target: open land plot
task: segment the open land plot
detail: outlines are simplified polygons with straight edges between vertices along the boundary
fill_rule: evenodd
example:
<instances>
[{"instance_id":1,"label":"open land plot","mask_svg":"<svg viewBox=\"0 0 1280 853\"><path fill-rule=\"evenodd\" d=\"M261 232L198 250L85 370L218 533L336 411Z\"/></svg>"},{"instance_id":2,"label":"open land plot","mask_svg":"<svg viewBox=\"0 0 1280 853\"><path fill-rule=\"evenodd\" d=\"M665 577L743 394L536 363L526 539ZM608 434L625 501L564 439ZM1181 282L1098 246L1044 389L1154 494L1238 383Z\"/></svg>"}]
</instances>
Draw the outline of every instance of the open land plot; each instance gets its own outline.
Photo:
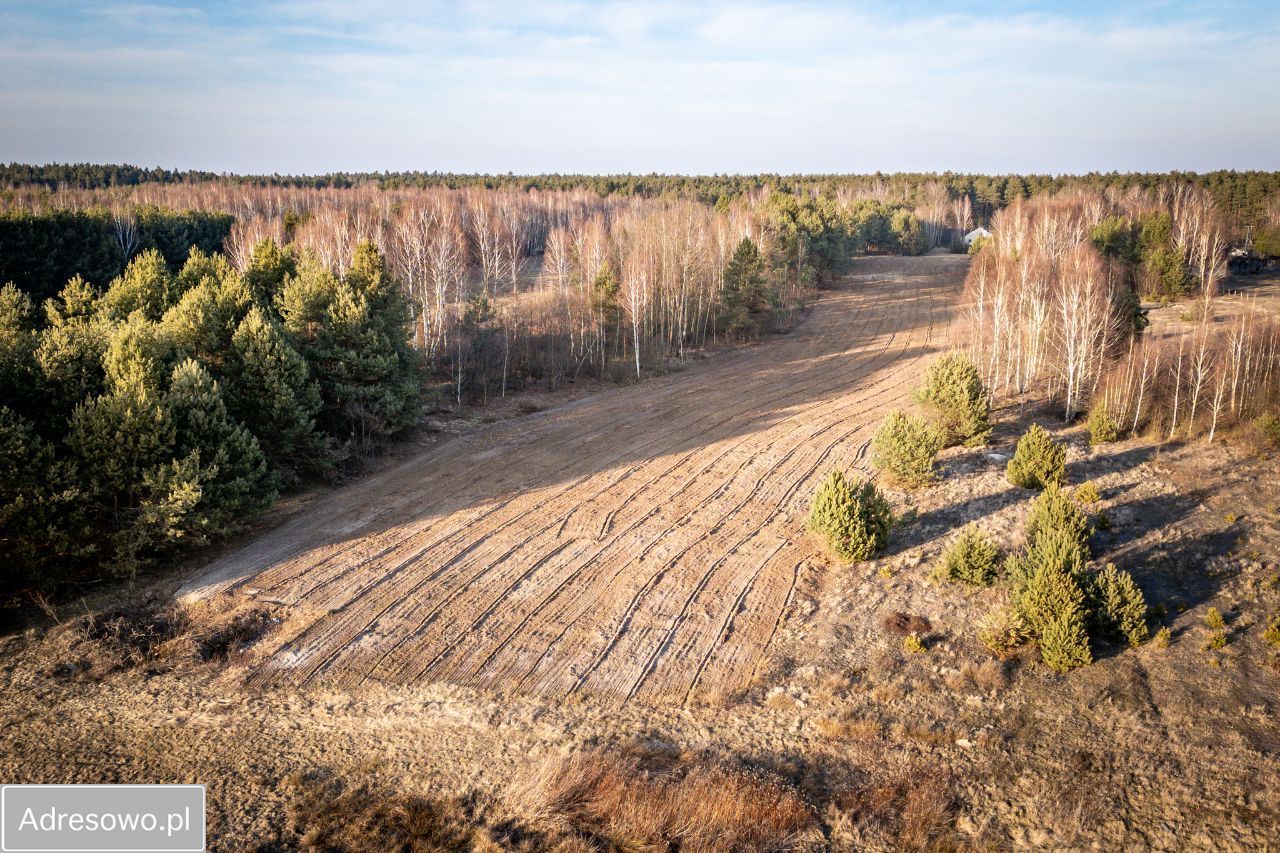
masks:
<instances>
[{"instance_id":1,"label":"open land plot","mask_svg":"<svg viewBox=\"0 0 1280 853\"><path fill-rule=\"evenodd\" d=\"M253 678L265 682L355 687L366 682L407 683L437 681L563 696L580 692L629 699L682 700L734 692L749 684L803 574L823 571L801 529L805 504L818 480L833 466L863 468L871 434L887 410L904 402L924 360L945 348L966 265L961 257L860 259L835 290L824 293L800 330L767 346L740 349L693 370L603 394L463 437L328 497L304 515L216 561L182 590L189 598L227 591L317 615L315 620L265 658Z\"/></svg>"}]
</instances>

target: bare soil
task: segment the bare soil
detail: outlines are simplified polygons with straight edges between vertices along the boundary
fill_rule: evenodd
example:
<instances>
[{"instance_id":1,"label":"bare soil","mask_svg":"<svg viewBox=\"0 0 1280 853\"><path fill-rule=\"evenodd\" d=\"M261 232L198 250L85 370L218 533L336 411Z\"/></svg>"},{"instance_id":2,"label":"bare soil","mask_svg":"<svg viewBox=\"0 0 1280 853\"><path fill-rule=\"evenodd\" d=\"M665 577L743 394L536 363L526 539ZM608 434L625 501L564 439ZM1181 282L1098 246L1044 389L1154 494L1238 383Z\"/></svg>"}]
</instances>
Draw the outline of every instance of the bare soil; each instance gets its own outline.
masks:
<instances>
[{"instance_id":1,"label":"bare soil","mask_svg":"<svg viewBox=\"0 0 1280 853\"><path fill-rule=\"evenodd\" d=\"M619 699L685 699L740 690L750 683L796 586L822 570L800 530L808 495L830 467L863 467L870 435L888 408L903 404L921 362L943 347L966 266L961 258L868 259L835 290L824 294L801 330L767 347L744 348L697 369L610 392L467 435L314 504L307 513L219 560L181 590L187 598L228 591L317 615L317 619L262 662L255 681L353 688L370 681L401 683L439 681L559 696L594 692Z\"/></svg>"},{"instance_id":2,"label":"bare soil","mask_svg":"<svg viewBox=\"0 0 1280 853\"><path fill-rule=\"evenodd\" d=\"M1084 429L1031 406L1002 409L990 447L946 450L938 484L891 496L901 519L883 556L849 568L826 560L799 531L806 497L828 465L863 468L869 431L918 379L920 360L945 346L964 258L865 259L791 337L717 356L684 372L482 429L405 457L380 474L309 501L290 522L223 555L185 586L189 602L174 606L175 583L159 584L155 600L119 604L91 618L56 612L62 622L0 639L0 780L18 782L197 782L207 784L211 849L668 849L723 849L692 830L678 794L705 779L759 779L715 804L718 817L764 802L788 802L785 847L804 849L1273 849L1280 834L1280 656L1261 639L1266 619L1280 612L1280 461L1246 442L1157 446L1137 440L1090 449ZM1094 664L1059 677L1028 652L997 661L975 639L975 621L1007 594L998 588L969 590L929 578L941 551L966 523L976 522L1005 549L1017 548L1033 493L1009 485L1002 472L1019 433L1035 420L1068 446L1068 480L1099 486L1093 554L1132 572L1172 639L1134 649L1097 645ZM640 823L565 774L600 770L615 801L643 805ZM1226 617L1226 647L1206 649L1208 607ZM622 777L632 755L661 756L661 770ZM687 835L649 839L640 824ZM923 638L923 653L903 647L912 631Z\"/></svg>"}]
</instances>

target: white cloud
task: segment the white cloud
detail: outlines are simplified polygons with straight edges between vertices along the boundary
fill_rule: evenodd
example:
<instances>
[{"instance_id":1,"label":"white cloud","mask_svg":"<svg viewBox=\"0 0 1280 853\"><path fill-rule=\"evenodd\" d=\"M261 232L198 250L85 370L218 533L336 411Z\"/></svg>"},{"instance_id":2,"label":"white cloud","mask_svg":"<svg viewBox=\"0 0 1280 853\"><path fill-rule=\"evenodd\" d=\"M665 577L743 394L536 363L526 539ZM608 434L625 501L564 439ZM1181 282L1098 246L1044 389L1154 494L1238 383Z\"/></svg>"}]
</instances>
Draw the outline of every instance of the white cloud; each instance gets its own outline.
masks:
<instances>
[{"instance_id":1,"label":"white cloud","mask_svg":"<svg viewBox=\"0 0 1280 853\"><path fill-rule=\"evenodd\" d=\"M0 13L0 102L15 119L0 131L0 160L113 160L245 171L411 168L499 171L859 171L918 169L1075 171L1085 169L1280 167L1274 144L1280 122L1271 92L1278 70L1275 16L1251 16L1247 28L1208 9L1145 20L1032 12L904 13L886 7L748 0L734 3L518 3L507 0L427 5L408 11L391 1L288 3L239 3L217 13L146 4L115 8L77 22L55 12Z\"/></svg>"}]
</instances>

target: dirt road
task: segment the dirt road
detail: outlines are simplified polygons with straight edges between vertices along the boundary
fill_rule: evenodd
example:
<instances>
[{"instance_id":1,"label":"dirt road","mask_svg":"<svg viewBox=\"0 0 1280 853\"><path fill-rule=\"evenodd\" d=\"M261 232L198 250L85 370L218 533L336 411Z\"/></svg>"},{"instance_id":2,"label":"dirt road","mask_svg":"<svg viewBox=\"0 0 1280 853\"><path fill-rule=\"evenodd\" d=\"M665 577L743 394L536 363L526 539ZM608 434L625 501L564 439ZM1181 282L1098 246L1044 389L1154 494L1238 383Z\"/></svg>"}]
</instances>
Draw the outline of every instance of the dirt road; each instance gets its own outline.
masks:
<instances>
[{"instance_id":1,"label":"dirt road","mask_svg":"<svg viewBox=\"0 0 1280 853\"><path fill-rule=\"evenodd\" d=\"M581 691L627 699L677 701L732 692L750 683L802 573L825 570L801 528L807 501L818 480L833 466L865 468L869 439L885 411L904 402L925 359L943 349L966 265L963 257L862 258L835 291L825 292L799 330L768 344L726 353L702 365L634 387L615 390L468 435L329 496L301 516L213 563L181 593L200 596L224 589L320 614L308 628L266 657L254 678L277 683L321 683L351 688L369 680L402 683L439 681L564 696Z\"/></svg>"}]
</instances>

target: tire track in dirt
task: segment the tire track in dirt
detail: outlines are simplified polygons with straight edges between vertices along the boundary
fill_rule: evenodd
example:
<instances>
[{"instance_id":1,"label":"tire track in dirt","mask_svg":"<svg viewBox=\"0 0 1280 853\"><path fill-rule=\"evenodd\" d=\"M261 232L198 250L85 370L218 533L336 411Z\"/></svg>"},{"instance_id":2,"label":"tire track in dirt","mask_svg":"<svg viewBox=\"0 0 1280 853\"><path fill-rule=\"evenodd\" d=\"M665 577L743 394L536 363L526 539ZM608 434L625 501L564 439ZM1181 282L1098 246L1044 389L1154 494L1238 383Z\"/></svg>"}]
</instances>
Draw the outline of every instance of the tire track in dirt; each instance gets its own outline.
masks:
<instances>
[{"instance_id":1,"label":"tire track in dirt","mask_svg":"<svg viewBox=\"0 0 1280 853\"><path fill-rule=\"evenodd\" d=\"M322 614L300 635L281 645L252 676L255 681L353 687L369 679L401 683L432 680L563 695L579 691L638 701L682 701L730 693L747 685L782 620L802 573L822 569L801 529L808 494L832 464L863 469L871 434L887 410L903 403L926 358L943 346L965 270L963 258L861 258L839 287L822 295L805 324L785 338L728 353L708 363L631 388L610 391L455 440L318 502L311 511L213 563L181 592L199 596L223 589L300 606Z\"/></svg>"}]
</instances>

